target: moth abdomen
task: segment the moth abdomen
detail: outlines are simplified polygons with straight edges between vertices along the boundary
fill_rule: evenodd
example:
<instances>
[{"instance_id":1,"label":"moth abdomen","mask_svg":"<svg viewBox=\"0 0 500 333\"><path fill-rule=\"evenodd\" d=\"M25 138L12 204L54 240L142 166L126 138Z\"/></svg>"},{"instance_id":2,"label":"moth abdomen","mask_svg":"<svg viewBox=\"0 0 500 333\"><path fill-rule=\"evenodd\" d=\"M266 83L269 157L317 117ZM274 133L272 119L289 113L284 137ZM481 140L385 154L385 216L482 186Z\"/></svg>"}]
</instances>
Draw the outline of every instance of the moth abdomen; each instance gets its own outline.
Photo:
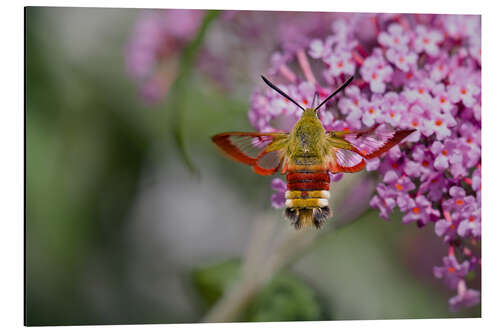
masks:
<instances>
[{"instance_id":1,"label":"moth abdomen","mask_svg":"<svg viewBox=\"0 0 500 333\"><path fill-rule=\"evenodd\" d=\"M318 229L331 216L331 212L328 200L330 196L329 187L330 178L327 171L313 172L304 170L287 173L287 186L288 190L285 194L286 200L285 204L286 206L285 214L292 222L297 229L306 226L314 226Z\"/></svg>"}]
</instances>

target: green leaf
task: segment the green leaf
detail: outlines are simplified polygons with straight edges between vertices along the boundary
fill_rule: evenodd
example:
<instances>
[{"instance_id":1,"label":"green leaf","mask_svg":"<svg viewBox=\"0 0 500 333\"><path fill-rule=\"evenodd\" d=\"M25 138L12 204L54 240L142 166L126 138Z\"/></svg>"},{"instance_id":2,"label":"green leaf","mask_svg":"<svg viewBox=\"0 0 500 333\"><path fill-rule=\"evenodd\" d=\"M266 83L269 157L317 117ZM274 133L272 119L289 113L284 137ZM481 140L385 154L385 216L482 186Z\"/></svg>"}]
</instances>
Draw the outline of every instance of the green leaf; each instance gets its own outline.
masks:
<instances>
[{"instance_id":1,"label":"green leaf","mask_svg":"<svg viewBox=\"0 0 500 333\"><path fill-rule=\"evenodd\" d=\"M326 311L324 311L323 307L315 290L304 281L289 272L281 272L276 275L268 284L261 289L240 316L240 321L250 321L254 322L271 321L291 321L324 320ZM225 291L233 285L238 279L240 275L240 261L234 259L196 270L193 274L193 280L195 287L206 306L211 307L221 298Z\"/></svg>"},{"instance_id":2,"label":"green leaf","mask_svg":"<svg viewBox=\"0 0 500 333\"><path fill-rule=\"evenodd\" d=\"M257 322L280 321L311 321L324 319L322 308L315 291L305 282L289 273L280 273L261 291L249 307L245 316L248 321Z\"/></svg>"},{"instance_id":3,"label":"green leaf","mask_svg":"<svg viewBox=\"0 0 500 333\"><path fill-rule=\"evenodd\" d=\"M193 282L196 289L206 306L211 307L223 294L228 287L238 279L240 268L240 260L236 259L232 259L210 266L193 271Z\"/></svg>"}]
</instances>

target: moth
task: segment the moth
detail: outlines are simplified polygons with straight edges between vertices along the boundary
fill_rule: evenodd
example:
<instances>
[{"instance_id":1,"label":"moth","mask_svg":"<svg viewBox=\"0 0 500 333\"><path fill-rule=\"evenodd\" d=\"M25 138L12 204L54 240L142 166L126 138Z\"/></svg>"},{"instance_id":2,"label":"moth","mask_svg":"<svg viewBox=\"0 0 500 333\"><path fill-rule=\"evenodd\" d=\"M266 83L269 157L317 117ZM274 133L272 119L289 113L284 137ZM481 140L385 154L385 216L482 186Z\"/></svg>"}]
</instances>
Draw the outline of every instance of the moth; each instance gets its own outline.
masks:
<instances>
[{"instance_id":1,"label":"moth","mask_svg":"<svg viewBox=\"0 0 500 333\"><path fill-rule=\"evenodd\" d=\"M253 171L260 175L270 175L281 169L281 173L286 175L287 186L285 215L297 229L313 226L320 228L333 214L329 206L330 188L330 173L352 173L361 171L365 166L365 160L377 157L399 143L414 131L414 129L395 129L385 126L381 127L377 124L369 128L356 131L326 131L318 117L319 108L350 84L354 78L352 76L314 108L317 95L313 98L312 107L304 108L266 78L261 76L266 84L301 109L303 113L290 132L227 132L218 134L212 137L213 142L232 159L253 167Z\"/></svg>"}]
</instances>

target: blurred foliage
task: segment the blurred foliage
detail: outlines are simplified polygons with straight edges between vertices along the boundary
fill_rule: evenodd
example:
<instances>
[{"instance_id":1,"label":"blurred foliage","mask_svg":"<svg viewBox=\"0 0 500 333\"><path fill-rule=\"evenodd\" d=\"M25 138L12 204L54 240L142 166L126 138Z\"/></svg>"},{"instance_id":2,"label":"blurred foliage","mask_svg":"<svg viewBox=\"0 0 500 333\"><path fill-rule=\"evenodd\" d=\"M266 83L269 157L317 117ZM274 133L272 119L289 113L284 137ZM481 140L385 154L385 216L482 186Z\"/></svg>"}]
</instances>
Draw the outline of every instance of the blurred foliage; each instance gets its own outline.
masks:
<instances>
[{"instance_id":1,"label":"blurred foliage","mask_svg":"<svg viewBox=\"0 0 500 333\"><path fill-rule=\"evenodd\" d=\"M290 273L278 273L273 278L271 282L257 296L255 300L250 306L246 315L249 321L296 321L319 320L327 320L331 318L326 317L326 310L322 308L323 303L321 303L316 291L313 290L309 284L304 281L299 279Z\"/></svg>"},{"instance_id":2,"label":"blurred foliage","mask_svg":"<svg viewBox=\"0 0 500 333\"><path fill-rule=\"evenodd\" d=\"M123 61L123 50L130 29L138 15L138 10L101 9L41 8L31 7L26 9L26 227L27 323L31 325L172 322L195 320L192 313L184 319L169 315L129 287L126 273L129 263L127 244L124 239L127 223L146 170L152 166L180 160L171 125L178 112L183 111L186 142L198 165L203 164L199 159L208 159L218 164L222 174L231 168L241 177L224 177L227 182L253 185L247 195L256 194L268 181L259 177L248 178L245 166L234 168L232 162L219 158L209 137L222 129L249 126L246 120L246 103L232 99L196 75L190 76L189 89L185 89L182 110L175 109L168 100L158 106L148 106L141 101L136 88L125 72ZM106 262L106 277L109 281L115 309L107 314L89 308L87 292L89 270L96 259ZM68 47L77 47L73 39L81 34L85 40L85 32L102 43L77 60ZM79 23L86 28L78 32L78 20L87 20ZM68 23L67 30L60 28Z\"/></svg>"},{"instance_id":3,"label":"blurred foliage","mask_svg":"<svg viewBox=\"0 0 500 333\"><path fill-rule=\"evenodd\" d=\"M212 307L222 296L225 290L240 278L240 260L235 259L229 260L220 263L197 269L193 273L192 279L197 291L203 300L206 308Z\"/></svg>"},{"instance_id":4,"label":"blurred foliage","mask_svg":"<svg viewBox=\"0 0 500 333\"><path fill-rule=\"evenodd\" d=\"M261 290L243 313L240 319L242 321L260 322L267 321L293 321L316 320L326 320L325 313L316 291L315 291L304 281L298 278L293 274L289 272L280 272L274 276L272 280ZM239 260L233 259L198 269L193 272L193 282L206 307L209 308L236 282L240 276L240 270L241 264Z\"/></svg>"}]
</instances>

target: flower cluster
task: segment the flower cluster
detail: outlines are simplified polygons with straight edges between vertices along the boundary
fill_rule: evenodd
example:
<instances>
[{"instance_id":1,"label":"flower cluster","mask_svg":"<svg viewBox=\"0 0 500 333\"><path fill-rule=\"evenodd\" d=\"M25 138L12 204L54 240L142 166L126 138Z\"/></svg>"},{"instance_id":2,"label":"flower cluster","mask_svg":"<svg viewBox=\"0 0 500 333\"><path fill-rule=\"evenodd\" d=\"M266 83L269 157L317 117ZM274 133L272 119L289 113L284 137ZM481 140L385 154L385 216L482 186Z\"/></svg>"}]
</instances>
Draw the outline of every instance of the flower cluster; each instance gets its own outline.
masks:
<instances>
[{"instance_id":1,"label":"flower cluster","mask_svg":"<svg viewBox=\"0 0 500 333\"><path fill-rule=\"evenodd\" d=\"M380 216L387 219L396 208L403 213L402 223L415 223L419 228L431 224L437 234L449 247L449 252L443 260L443 266L434 268L435 278L443 279L448 287L457 291L457 295L449 300L450 309L456 310L462 306L471 306L479 303L479 292L466 286L480 268L481 208L481 93L480 20L478 16L456 15L383 15L351 14L348 20L334 19L330 34L310 40L308 47L295 49L292 56L285 52L272 56L270 73L283 91L304 105L310 105L315 92L324 97L340 85L347 77L354 75L355 79L337 103L331 101L318 114L326 130L356 130L376 124L388 124L394 127L417 129L402 144L394 147L381 158L368 161L367 171L377 170L382 178L369 205L380 211ZM250 123L259 131L290 130L301 115L302 111L275 92L268 89L253 93L249 115ZM283 181L275 179L272 184L275 191L271 200L274 207L282 207L285 188ZM301 69L302 75L293 70L294 66Z\"/></svg>"},{"instance_id":2,"label":"flower cluster","mask_svg":"<svg viewBox=\"0 0 500 333\"><path fill-rule=\"evenodd\" d=\"M203 12L198 10L149 10L143 12L136 24L126 48L125 60L128 73L140 83L141 94L149 102L155 102L161 99L177 75L178 56L186 43L193 39L201 23Z\"/></svg>"},{"instance_id":3,"label":"flower cluster","mask_svg":"<svg viewBox=\"0 0 500 333\"><path fill-rule=\"evenodd\" d=\"M234 81L241 77L250 77L264 66L270 51L280 47L284 52L279 55L275 54L273 60L275 64L288 60L294 52L307 46L311 37L323 35L329 31L329 23L332 19L346 14L327 13L236 11L224 11L211 26L202 46L196 66L199 71L225 88L234 87ZM125 52L126 67L130 76L139 83L141 94L145 101L152 103L160 102L177 76L177 70L182 50L195 38L206 12L202 10L169 10L146 10L142 12L134 27Z\"/></svg>"}]
</instances>

